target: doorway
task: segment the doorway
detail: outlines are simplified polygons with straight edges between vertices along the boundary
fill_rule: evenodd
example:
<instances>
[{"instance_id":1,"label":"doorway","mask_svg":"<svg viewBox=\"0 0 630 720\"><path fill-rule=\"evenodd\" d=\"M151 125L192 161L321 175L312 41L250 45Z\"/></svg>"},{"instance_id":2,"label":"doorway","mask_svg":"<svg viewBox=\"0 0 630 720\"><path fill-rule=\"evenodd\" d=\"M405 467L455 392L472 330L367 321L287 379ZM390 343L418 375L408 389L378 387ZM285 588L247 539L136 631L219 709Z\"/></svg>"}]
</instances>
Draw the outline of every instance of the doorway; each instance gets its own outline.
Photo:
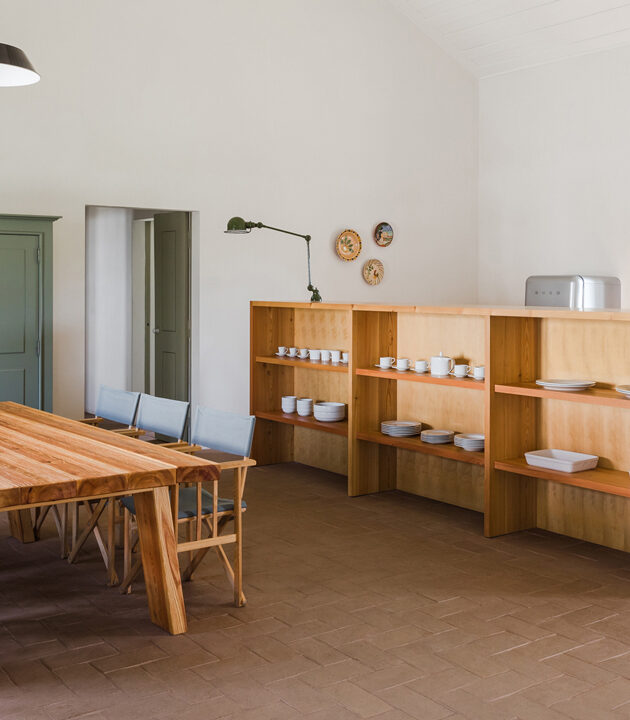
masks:
<instances>
[{"instance_id":1,"label":"doorway","mask_svg":"<svg viewBox=\"0 0 630 720\"><path fill-rule=\"evenodd\" d=\"M0 401L11 401L52 412L52 224L59 217L37 216L0 216Z\"/></svg>"},{"instance_id":2,"label":"doorway","mask_svg":"<svg viewBox=\"0 0 630 720\"><path fill-rule=\"evenodd\" d=\"M148 393L172 399L190 401L191 387L191 212L149 209L90 206L86 209L86 367L85 410L93 413L100 385Z\"/></svg>"}]
</instances>

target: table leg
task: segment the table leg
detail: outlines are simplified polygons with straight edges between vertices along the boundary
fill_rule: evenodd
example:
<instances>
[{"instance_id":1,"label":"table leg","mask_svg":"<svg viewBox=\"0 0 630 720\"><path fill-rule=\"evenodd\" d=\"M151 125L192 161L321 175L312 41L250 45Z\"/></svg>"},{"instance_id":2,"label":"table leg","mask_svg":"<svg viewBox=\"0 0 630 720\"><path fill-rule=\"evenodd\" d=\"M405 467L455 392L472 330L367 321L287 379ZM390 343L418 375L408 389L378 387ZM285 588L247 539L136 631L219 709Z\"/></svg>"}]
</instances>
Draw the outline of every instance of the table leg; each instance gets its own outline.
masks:
<instances>
[{"instance_id":1,"label":"table leg","mask_svg":"<svg viewBox=\"0 0 630 720\"><path fill-rule=\"evenodd\" d=\"M176 539L174 534L168 487L160 487L151 491L138 493L134 495L143 568L151 619L156 624L172 634L186 633L187 625L177 553Z\"/></svg>"},{"instance_id":2,"label":"table leg","mask_svg":"<svg viewBox=\"0 0 630 720\"><path fill-rule=\"evenodd\" d=\"M24 543L35 542L35 537L32 518L30 509L9 511L10 529L12 536Z\"/></svg>"}]
</instances>

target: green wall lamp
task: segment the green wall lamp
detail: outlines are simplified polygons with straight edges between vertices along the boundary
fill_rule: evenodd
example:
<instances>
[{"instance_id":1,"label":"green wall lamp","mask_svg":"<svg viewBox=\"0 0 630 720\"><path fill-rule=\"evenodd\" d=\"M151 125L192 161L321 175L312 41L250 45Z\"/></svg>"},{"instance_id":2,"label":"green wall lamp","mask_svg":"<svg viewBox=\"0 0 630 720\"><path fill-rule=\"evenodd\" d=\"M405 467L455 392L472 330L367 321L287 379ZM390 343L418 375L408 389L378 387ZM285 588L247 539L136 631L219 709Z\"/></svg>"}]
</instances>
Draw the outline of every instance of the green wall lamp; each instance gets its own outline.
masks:
<instances>
[{"instance_id":1,"label":"green wall lamp","mask_svg":"<svg viewBox=\"0 0 630 720\"><path fill-rule=\"evenodd\" d=\"M249 233L252 228L264 228L303 238L306 242L307 252L308 284L307 288L311 293L311 302L321 302L322 299L318 289L312 285L311 277L310 258L310 245L311 235L304 235L274 227L266 225L260 222L245 221L242 217L232 217L228 223L226 233L236 234Z\"/></svg>"}]
</instances>

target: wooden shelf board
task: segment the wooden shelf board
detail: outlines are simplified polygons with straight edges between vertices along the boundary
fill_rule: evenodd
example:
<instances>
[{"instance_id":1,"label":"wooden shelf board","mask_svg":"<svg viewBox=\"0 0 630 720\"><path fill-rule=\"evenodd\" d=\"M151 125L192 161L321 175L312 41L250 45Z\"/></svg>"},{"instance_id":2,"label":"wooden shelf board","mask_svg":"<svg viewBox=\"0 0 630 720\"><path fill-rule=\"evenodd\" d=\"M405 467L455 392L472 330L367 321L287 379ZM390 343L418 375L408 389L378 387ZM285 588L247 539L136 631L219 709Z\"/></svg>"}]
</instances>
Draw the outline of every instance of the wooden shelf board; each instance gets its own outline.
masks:
<instances>
[{"instance_id":1,"label":"wooden shelf board","mask_svg":"<svg viewBox=\"0 0 630 720\"><path fill-rule=\"evenodd\" d=\"M423 442L419 436L409 437L392 437L376 431L369 432L358 432L356 439L400 448L406 450L413 451L477 465L484 466L484 452L467 451L453 444L432 444Z\"/></svg>"},{"instance_id":2,"label":"wooden shelf board","mask_svg":"<svg viewBox=\"0 0 630 720\"><path fill-rule=\"evenodd\" d=\"M275 411L255 411L254 414L257 418L318 430L343 436L348 436L348 424L347 420L335 422L322 422L317 420L312 416L303 417L295 413L288 414L276 409Z\"/></svg>"},{"instance_id":3,"label":"wooden shelf board","mask_svg":"<svg viewBox=\"0 0 630 720\"><path fill-rule=\"evenodd\" d=\"M314 362L308 359L307 360L273 356L256 356L256 363L273 364L312 370L320 370L345 373L348 373L348 364L328 362L328 363Z\"/></svg>"},{"instance_id":4,"label":"wooden shelf board","mask_svg":"<svg viewBox=\"0 0 630 720\"><path fill-rule=\"evenodd\" d=\"M428 373L420 374L413 371L380 370L376 368L356 368L356 374L362 376L375 377L383 379L407 381L424 383L441 385L453 387L461 387L474 390L484 390L485 386L485 382L472 379L472 378L439 377L433 376Z\"/></svg>"},{"instance_id":5,"label":"wooden shelf board","mask_svg":"<svg viewBox=\"0 0 630 720\"><path fill-rule=\"evenodd\" d=\"M567 473L540 468L528 465L524 458L495 461L495 469L521 475L553 481L559 483L620 496L630 497L630 475L627 471L613 470L601 468L574 473Z\"/></svg>"},{"instance_id":6,"label":"wooden shelf board","mask_svg":"<svg viewBox=\"0 0 630 720\"><path fill-rule=\"evenodd\" d=\"M494 385L495 392L502 394L508 394L549 399L625 408L630 409L630 399L626 398L613 389L595 387L582 391L570 392L547 390L532 382L503 385Z\"/></svg>"}]
</instances>

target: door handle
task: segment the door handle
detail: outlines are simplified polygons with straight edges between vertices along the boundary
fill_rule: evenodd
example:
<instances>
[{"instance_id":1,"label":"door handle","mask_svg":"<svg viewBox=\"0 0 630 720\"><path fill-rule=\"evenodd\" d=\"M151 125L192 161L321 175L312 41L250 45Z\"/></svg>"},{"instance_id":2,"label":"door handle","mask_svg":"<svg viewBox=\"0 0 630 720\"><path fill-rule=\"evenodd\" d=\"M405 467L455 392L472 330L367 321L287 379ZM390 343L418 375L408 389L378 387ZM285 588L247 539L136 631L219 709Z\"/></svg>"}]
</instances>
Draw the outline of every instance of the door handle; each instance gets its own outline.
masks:
<instances>
[{"instance_id":1,"label":"door handle","mask_svg":"<svg viewBox=\"0 0 630 720\"><path fill-rule=\"evenodd\" d=\"M160 333L160 329L158 328L154 328L153 331L154 334L158 334Z\"/></svg>"}]
</instances>

